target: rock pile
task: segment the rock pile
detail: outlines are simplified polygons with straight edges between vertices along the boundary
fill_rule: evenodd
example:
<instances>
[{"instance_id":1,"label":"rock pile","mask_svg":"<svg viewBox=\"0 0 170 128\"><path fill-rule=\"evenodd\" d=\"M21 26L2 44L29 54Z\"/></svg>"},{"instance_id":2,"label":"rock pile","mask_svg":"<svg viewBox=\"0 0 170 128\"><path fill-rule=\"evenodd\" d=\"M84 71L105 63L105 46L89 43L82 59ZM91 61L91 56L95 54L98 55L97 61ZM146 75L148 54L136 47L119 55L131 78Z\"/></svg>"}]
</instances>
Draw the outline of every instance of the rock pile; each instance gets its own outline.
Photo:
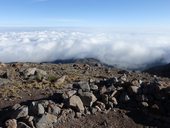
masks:
<instances>
[{"instance_id":1,"label":"rock pile","mask_svg":"<svg viewBox=\"0 0 170 128\"><path fill-rule=\"evenodd\" d=\"M156 79L149 82L145 82L139 79L128 80L125 74L118 78L114 77L108 79L104 79L99 81L92 80L88 81L83 81L77 82L73 84L67 88L61 89L58 93L54 94L53 98L46 100L33 101L23 105L17 104L6 110L5 111L3 127L10 128L51 128L56 125L64 121L68 118L80 118L81 116L85 116L91 114L95 114L98 112L102 112L106 113L112 110L116 107L120 108L129 109L133 108L138 109L151 116L153 115L154 118L160 119L170 124L170 88L166 86L163 82ZM43 79L44 76L46 76L46 73L40 70L32 69L28 69L30 70L25 71L25 79L31 76L35 76L35 74L39 74L39 79Z\"/></svg>"}]
</instances>

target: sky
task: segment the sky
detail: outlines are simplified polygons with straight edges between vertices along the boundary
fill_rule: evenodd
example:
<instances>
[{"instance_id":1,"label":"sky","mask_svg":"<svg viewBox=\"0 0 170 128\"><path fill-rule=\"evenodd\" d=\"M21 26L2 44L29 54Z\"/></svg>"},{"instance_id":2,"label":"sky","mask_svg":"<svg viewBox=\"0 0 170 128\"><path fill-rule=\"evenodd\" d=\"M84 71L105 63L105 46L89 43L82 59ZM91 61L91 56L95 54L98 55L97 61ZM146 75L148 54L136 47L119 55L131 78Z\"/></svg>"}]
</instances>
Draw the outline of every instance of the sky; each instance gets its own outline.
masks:
<instances>
[{"instance_id":1,"label":"sky","mask_svg":"<svg viewBox=\"0 0 170 128\"><path fill-rule=\"evenodd\" d=\"M121 68L136 69L143 69L151 65L166 63L170 63L170 0L0 0L0 62L47 62L59 59L88 58L95 58L107 64L116 66Z\"/></svg>"},{"instance_id":2,"label":"sky","mask_svg":"<svg viewBox=\"0 0 170 128\"><path fill-rule=\"evenodd\" d=\"M45 27L105 27L130 28L140 27L145 28L169 28L170 24L170 0L0 0L0 26L3 27Z\"/></svg>"}]
</instances>

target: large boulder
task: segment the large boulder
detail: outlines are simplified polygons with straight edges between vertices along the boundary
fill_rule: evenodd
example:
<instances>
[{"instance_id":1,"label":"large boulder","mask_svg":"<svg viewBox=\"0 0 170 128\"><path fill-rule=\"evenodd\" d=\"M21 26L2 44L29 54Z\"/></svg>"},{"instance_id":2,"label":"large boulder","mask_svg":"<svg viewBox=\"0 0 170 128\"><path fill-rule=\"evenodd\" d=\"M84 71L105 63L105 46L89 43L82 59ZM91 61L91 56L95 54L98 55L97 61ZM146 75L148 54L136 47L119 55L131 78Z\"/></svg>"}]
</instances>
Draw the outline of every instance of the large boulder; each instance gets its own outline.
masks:
<instances>
[{"instance_id":1,"label":"large boulder","mask_svg":"<svg viewBox=\"0 0 170 128\"><path fill-rule=\"evenodd\" d=\"M22 71L22 74L25 80L26 79L35 80L33 79L41 80L46 77L47 74L46 71L40 69L34 68L28 68Z\"/></svg>"},{"instance_id":2,"label":"large boulder","mask_svg":"<svg viewBox=\"0 0 170 128\"><path fill-rule=\"evenodd\" d=\"M98 99L96 97L93 93L89 92L83 92L80 90L79 89L79 94L82 101L84 105L84 106L91 107L93 103Z\"/></svg>"},{"instance_id":3,"label":"large boulder","mask_svg":"<svg viewBox=\"0 0 170 128\"><path fill-rule=\"evenodd\" d=\"M83 103L79 96L73 95L69 100L69 106L76 110L76 111L80 112L84 112L84 108Z\"/></svg>"}]
</instances>

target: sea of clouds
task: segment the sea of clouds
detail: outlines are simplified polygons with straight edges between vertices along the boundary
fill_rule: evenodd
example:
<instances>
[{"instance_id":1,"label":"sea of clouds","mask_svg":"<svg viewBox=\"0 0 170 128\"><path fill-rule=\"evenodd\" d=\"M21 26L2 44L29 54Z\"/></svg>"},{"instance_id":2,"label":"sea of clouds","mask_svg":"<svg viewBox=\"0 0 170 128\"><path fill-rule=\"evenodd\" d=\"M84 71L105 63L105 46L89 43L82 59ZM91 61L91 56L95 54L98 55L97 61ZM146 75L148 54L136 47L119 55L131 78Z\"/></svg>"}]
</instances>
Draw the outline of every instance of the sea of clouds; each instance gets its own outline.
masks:
<instances>
[{"instance_id":1,"label":"sea of clouds","mask_svg":"<svg viewBox=\"0 0 170 128\"><path fill-rule=\"evenodd\" d=\"M145 66L157 63L166 63L170 62L170 34L167 32L146 32L110 31L90 31L72 30L39 30L37 31L34 30L30 31L12 31L0 32L0 62L45 62L52 61L60 59L64 60L65 59L90 58L98 59L103 62L110 65L115 65L121 68L132 68L130 69L144 68Z\"/></svg>"}]
</instances>

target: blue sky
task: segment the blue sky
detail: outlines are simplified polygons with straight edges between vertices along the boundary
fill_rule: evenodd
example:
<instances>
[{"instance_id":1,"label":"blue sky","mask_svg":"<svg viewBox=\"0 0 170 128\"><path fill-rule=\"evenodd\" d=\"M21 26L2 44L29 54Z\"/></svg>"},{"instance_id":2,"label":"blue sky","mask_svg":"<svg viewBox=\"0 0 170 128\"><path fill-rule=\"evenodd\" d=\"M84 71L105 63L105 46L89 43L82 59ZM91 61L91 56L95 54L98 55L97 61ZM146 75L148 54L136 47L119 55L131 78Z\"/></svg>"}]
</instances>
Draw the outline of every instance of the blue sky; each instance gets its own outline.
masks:
<instances>
[{"instance_id":1,"label":"blue sky","mask_svg":"<svg viewBox=\"0 0 170 128\"><path fill-rule=\"evenodd\" d=\"M23 26L25 27L34 26L61 27L67 26L74 27L80 27L78 26L85 27L126 27L130 28L135 27L140 27L165 28L169 28L170 24L170 0L0 0L0 27L7 26Z\"/></svg>"}]
</instances>

